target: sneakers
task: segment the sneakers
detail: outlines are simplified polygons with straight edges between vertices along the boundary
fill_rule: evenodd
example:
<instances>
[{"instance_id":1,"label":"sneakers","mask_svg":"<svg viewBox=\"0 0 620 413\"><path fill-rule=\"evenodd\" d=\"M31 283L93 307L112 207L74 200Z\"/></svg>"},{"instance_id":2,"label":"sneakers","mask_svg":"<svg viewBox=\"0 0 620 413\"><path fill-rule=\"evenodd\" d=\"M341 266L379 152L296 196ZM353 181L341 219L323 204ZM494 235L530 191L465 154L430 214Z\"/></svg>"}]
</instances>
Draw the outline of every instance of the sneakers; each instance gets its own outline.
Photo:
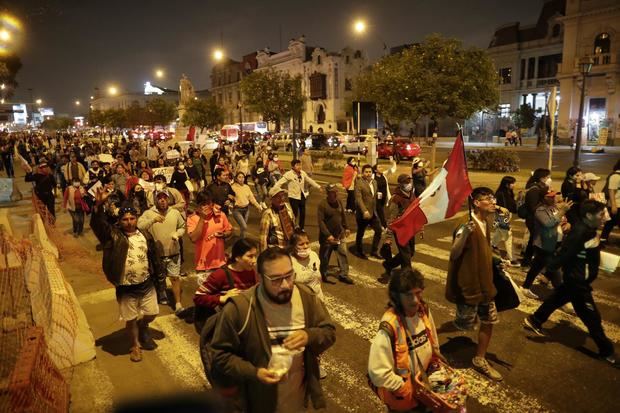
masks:
<instances>
[{"instance_id":1,"label":"sneakers","mask_svg":"<svg viewBox=\"0 0 620 413\"><path fill-rule=\"evenodd\" d=\"M180 316L183 311L185 310L181 303L176 303L175 306L175 314L178 316Z\"/></svg>"},{"instance_id":2,"label":"sneakers","mask_svg":"<svg viewBox=\"0 0 620 413\"><path fill-rule=\"evenodd\" d=\"M390 274L386 272L379 277L378 277L377 281L382 284L388 284L390 279Z\"/></svg>"},{"instance_id":3,"label":"sneakers","mask_svg":"<svg viewBox=\"0 0 620 413\"><path fill-rule=\"evenodd\" d=\"M531 289L528 289L521 287L521 292L522 290L523 295L531 299L538 300L540 299L539 296L532 292Z\"/></svg>"},{"instance_id":4,"label":"sneakers","mask_svg":"<svg viewBox=\"0 0 620 413\"><path fill-rule=\"evenodd\" d=\"M146 328L140 328L139 331L139 337L140 347L145 350L151 351L157 348L157 344L156 343L150 334L149 327L144 327Z\"/></svg>"},{"instance_id":5,"label":"sneakers","mask_svg":"<svg viewBox=\"0 0 620 413\"><path fill-rule=\"evenodd\" d=\"M546 335L542 329L542 326L530 316L529 316L525 318L523 322L523 326L528 330L532 331L533 332L537 335L543 337Z\"/></svg>"},{"instance_id":6,"label":"sneakers","mask_svg":"<svg viewBox=\"0 0 620 413\"><path fill-rule=\"evenodd\" d=\"M516 268L521 267L521 266L520 262L516 260L513 260L509 262L510 267L514 267Z\"/></svg>"},{"instance_id":7,"label":"sneakers","mask_svg":"<svg viewBox=\"0 0 620 413\"><path fill-rule=\"evenodd\" d=\"M353 280L349 277L344 275L339 275L338 277L339 281L350 285L354 284Z\"/></svg>"},{"instance_id":8,"label":"sneakers","mask_svg":"<svg viewBox=\"0 0 620 413\"><path fill-rule=\"evenodd\" d=\"M475 370L483 374L489 378L495 381L502 381L503 379L502 375L496 370L492 367L490 365L486 359L481 357L475 357L472 359L472 363Z\"/></svg>"},{"instance_id":9,"label":"sneakers","mask_svg":"<svg viewBox=\"0 0 620 413\"><path fill-rule=\"evenodd\" d=\"M135 346L131 348L130 356L130 360L133 362L138 362L142 361L142 355L141 351L140 346Z\"/></svg>"},{"instance_id":10,"label":"sneakers","mask_svg":"<svg viewBox=\"0 0 620 413\"><path fill-rule=\"evenodd\" d=\"M618 366L617 361L615 354L613 354L611 355L606 357L602 356L601 355L602 359L613 366Z\"/></svg>"}]
</instances>

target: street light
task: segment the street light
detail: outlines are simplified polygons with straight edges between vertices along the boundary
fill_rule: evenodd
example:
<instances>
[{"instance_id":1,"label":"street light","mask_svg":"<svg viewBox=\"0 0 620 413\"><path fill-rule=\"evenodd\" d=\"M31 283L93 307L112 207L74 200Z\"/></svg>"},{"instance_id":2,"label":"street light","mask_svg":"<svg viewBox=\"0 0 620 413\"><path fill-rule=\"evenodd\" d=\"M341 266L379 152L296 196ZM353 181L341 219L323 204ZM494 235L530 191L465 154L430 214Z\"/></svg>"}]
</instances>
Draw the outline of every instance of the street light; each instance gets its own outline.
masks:
<instances>
[{"instance_id":1,"label":"street light","mask_svg":"<svg viewBox=\"0 0 620 413\"><path fill-rule=\"evenodd\" d=\"M0 40L7 42L8 41L11 39L11 35L9 31L5 29L1 29L3 30L0 30Z\"/></svg>"},{"instance_id":2,"label":"street light","mask_svg":"<svg viewBox=\"0 0 620 413\"><path fill-rule=\"evenodd\" d=\"M114 96L118 94L118 88L114 86L110 86L108 89L108 93L110 96Z\"/></svg>"},{"instance_id":3,"label":"street light","mask_svg":"<svg viewBox=\"0 0 620 413\"><path fill-rule=\"evenodd\" d=\"M213 53L213 59L219 62L219 61L223 60L224 56L224 52L220 49L216 49Z\"/></svg>"},{"instance_id":4,"label":"street light","mask_svg":"<svg viewBox=\"0 0 620 413\"><path fill-rule=\"evenodd\" d=\"M36 100L35 103L40 106L43 102L42 99L40 99L40 98Z\"/></svg>"},{"instance_id":5,"label":"street light","mask_svg":"<svg viewBox=\"0 0 620 413\"><path fill-rule=\"evenodd\" d=\"M76 106L80 106L80 101L78 100L76 100L75 103Z\"/></svg>"},{"instance_id":6,"label":"street light","mask_svg":"<svg viewBox=\"0 0 620 413\"><path fill-rule=\"evenodd\" d=\"M582 76L582 84L578 118L576 140L574 159L573 166L579 166L580 162L581 140L583 121L584 100L585 98L586 80L588 75L591 70L593 63L593 58L589 56L585 56L579 59L579 70Z\"/></svg>"},{"instance_id":7,"label":"street light","mask_svg":"<svg viewBox=\"0 0 620 413\"><path fill-rule=\"evenodd\" d=\"M364 33L366 30L366 23L362 20L358 20L353 24L354 31L360 34Z\"/></svg>"},{"instance_id":8,"label":"street light","mask_svg":"<svg viewBox=\"0 0 620 413\"><path fill-rule=\"evenodd\" d=\"M157 69L156 68L155 73L156 78L161 79L164 77L165 73L162 69Z\"/></svg>"},{"instance_id":9,"label":"street light","mask_svg":"<svg viewBox=\"0 0 620 413\"><path fill-rule=\"evenodd\" d=\"M4 90L6 87L6 86L3 82L0 86L0 90Z\"/></svg>"}]
</instances>

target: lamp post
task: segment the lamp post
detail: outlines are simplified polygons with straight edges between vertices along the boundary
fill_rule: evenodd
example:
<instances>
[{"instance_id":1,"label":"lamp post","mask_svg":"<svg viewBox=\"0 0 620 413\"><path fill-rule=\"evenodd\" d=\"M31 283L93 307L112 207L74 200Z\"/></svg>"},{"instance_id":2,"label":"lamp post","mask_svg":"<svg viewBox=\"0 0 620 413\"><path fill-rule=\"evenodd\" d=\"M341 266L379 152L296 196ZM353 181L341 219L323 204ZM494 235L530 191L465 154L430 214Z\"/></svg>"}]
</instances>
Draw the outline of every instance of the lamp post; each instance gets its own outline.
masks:
<instances>
[{"instance_id":1,"label":"lamp post","mask_svg":"<svg viewBox=\"0 0 620 413\"><path fill-rule=\"evenodd\" d=\"M580 162L581 140L583 121L584 100L585 98L586 80L588 75L591 70L593 63L592 57L588 56L583 56L579 61L579 69L582 76L582 84L580 101L579 110L579 115L577 125L576 141L574 159L573 166L579 166Z\"/></svg>"}]
</instances>

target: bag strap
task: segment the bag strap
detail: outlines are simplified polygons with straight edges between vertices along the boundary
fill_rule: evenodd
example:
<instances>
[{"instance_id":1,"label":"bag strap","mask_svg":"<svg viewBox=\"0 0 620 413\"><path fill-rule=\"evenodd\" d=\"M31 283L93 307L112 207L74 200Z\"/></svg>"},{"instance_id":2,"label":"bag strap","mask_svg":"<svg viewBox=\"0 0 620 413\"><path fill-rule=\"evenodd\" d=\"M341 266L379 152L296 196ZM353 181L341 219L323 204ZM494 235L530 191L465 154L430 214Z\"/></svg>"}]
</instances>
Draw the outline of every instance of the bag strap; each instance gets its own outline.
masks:
<instances>
[{"instance_id":1,"label":"bag strap","mask_svg":"<svg viewBox=\"0 0 620 413\"><path fill-rule=\"evenodd\" d=\"M231 274L229 269L227 265L225 263L225 265L220 268L225 272L225 273L227 280L229 284L230 289L234 289L235 288L234 281Z\"/></svg>"}]
</instances>

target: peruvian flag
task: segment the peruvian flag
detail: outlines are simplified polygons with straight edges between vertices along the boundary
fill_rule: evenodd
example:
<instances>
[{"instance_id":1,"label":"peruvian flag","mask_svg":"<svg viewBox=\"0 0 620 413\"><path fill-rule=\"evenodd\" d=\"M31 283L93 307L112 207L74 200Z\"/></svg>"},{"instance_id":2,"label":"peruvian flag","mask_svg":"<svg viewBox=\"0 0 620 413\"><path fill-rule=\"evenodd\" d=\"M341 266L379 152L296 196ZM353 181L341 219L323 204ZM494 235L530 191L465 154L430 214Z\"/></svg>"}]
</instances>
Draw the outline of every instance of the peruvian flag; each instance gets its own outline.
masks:
<instances>
[{"instance_id":1,"label":"peruvian flag","mask_svg":"<svg viewBox=\"0 0 620 413\"><path fill-rule=\"evenodd\" d=\"M401 216L390 224L390 229L395 233L398 243L403 247L418 232L423 229L424 225L436 223L453 216L461 207L463 203L472 191L467 172L464 151L464 145L462 135L459 131L452 150L441 170L432 182L418 198L414 200Z\"/></svg>"}]
</instances>

